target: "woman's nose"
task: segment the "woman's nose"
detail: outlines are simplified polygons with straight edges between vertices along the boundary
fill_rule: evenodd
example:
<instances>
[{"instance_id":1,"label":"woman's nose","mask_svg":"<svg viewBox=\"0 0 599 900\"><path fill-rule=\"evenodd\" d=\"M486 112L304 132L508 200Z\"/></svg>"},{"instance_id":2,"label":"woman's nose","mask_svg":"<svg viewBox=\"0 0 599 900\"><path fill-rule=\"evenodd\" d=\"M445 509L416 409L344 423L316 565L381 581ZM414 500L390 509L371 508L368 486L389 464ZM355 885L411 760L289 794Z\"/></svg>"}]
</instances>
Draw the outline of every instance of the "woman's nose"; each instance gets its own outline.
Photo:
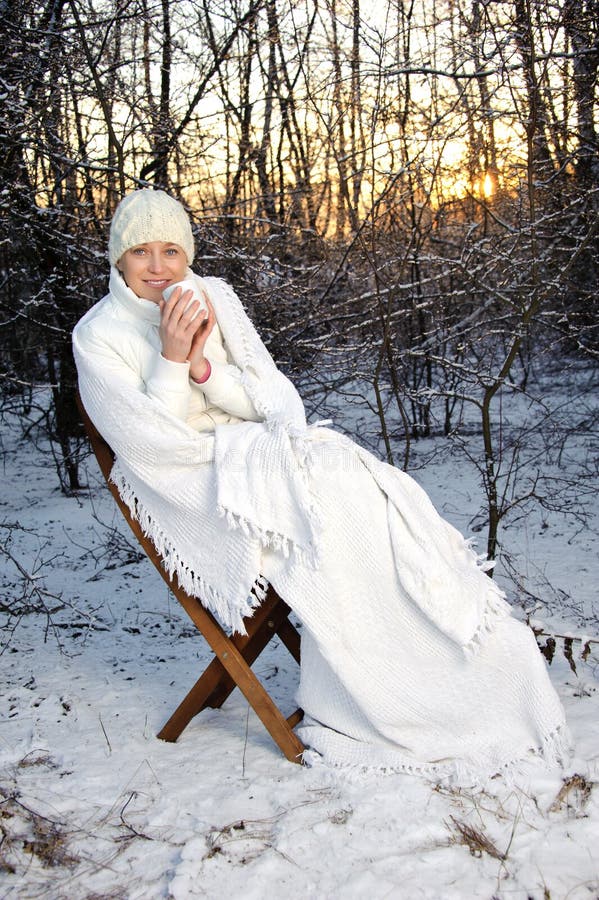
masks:
<instances>
[{"instance_id":1,"label":"woman's nose","mask_svg":"<svg viewBox=\"0 0 599 900\"><path fill-rule=\"evenodd\" d=\"M149 267L150 271L155 272L160 272L163 266L163 262L160 253L151 253L149 260Z\"/></svg>"}]
</instances>

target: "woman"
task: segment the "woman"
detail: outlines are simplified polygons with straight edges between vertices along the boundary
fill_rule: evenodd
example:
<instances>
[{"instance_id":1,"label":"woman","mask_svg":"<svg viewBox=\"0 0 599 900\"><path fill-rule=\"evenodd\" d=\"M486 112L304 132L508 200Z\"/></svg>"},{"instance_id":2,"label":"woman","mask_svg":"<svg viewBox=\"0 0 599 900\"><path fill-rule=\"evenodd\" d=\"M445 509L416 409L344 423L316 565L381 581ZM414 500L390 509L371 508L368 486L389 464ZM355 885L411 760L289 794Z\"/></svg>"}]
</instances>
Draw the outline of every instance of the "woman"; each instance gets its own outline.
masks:
<instances>
[{"instance_id":1,"label":"woman","mask_svg":"<svg viewBox=\"0 0 599 900\"><path fill-rule=\"evenodd\" d=\"M117 454L112 478L163 557L166 568L226 624L240 630L269 580L302 620L302 665L298 701L307 713L299 733L306 745L333 764L380 766L443 777L464 773L479 779L512 762L539 754L554 762L566 752L567 734L563 713L530 630L512 618L504 598L463 538L437 514L425 494L408 475L381 462L350 440L325 427L307 426L302 402L290 382L279 372L230 287L218 279L197 279L189 268L195 254L190 222L181 204L161 191L141 190L128 195L118 206L111 225L109 247L111 267L109 293L80 320L72 335L82 398L89 415ZM163 292L190 277L203 304L177 286L167 301Z\"/></svg>"}]
</instances>

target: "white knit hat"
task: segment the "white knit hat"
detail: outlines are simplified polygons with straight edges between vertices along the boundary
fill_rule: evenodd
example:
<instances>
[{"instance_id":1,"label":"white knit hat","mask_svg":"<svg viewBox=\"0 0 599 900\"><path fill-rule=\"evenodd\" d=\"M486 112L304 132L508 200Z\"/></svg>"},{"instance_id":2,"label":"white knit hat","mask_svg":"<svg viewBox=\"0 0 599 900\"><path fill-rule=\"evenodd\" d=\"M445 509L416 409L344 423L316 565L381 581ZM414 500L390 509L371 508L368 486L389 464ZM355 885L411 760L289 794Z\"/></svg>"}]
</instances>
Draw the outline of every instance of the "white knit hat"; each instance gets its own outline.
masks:
<instances>
[{"instance_id":1,"label":"white knit hat","mask_svg":"<svg viewBox=\"0 0 599 900\"><path fill-rule=\"evenodd\" d=\"M189 218L183 206L175 199L163 191L148 189L141 189L128 194L118 205L111 222L108 249L110 263L114 266L127 250L141 244L159 241L177 244L185 251L189 265L194 260L194 241Z\"/></svg>"}]
</instances>

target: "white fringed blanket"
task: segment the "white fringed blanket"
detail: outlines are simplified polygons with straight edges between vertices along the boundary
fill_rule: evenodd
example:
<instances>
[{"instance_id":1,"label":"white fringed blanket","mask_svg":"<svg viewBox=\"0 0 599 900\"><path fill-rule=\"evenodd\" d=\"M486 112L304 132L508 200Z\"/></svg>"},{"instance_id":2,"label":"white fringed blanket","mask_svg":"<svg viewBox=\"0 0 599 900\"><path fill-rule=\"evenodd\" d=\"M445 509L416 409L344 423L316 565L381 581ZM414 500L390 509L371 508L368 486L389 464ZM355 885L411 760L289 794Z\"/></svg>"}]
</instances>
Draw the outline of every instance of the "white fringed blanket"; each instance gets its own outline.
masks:
<instances>
[{"instance_id":1,"label":"white fringed blanket","mask_svg":"<svg viewBox=\"0 0 599 900\"><path fill-rule=\"evenodd\" d=\"M477 657L486 657L510 611L502 595L462 536L437 514L426 494L408 475L381 462L348 439L328 429L306 425L303 405L293 385L279 372L233 291L218 279L206 279L226 345L241 373L241 380L264 422L217 426L214 434L198 433L146 396L134 379L123 378L121 366L111 358L109 326L103 339L86 337L85 317L73 333L81 398L91 418L117 455L112 479L180 583L234 630L243 628L242 618L256 606L260 574L269 577L306 624L315 679L303 674L302 699L317 728L330 724L339 739L329 755L335 762L389 760L389 753L401 768L408 759L430 764L432 752L445 758L468 757L472 736L449 740L446 754L439 746L441 723L426 732L427 708L446 704L445 694L455 666L474 690L451 699L466 713L476 696ZM518 683L517 695L534 697L533 704L519 700L517 740L496 743L487 735L469 757L473 767L490 769L530 751L549 747L563 728L563 714L545 673L535 657L533 666L515 661L509 679ZM435 684L428 683L425 672L410 675L408 694L393 677L381 680L380 672L405 672L393 655L424 644L446 650L448 671L434 670ZM493 695L475 701L473 709L493 708ZM493 691L499 697L506 688L499 673ZM353 751L370 743L376 749L363 757ZM415 716L405 711L414 702L424 713ZM510 722L500 722L493 728L510 729ZM350 745L337 746L344 734ZM530 692L530 677L539 690ZM360 561L360 547L369 552ZM421 732L423 740L407 737Z\"/></svg>"}]
</instances>

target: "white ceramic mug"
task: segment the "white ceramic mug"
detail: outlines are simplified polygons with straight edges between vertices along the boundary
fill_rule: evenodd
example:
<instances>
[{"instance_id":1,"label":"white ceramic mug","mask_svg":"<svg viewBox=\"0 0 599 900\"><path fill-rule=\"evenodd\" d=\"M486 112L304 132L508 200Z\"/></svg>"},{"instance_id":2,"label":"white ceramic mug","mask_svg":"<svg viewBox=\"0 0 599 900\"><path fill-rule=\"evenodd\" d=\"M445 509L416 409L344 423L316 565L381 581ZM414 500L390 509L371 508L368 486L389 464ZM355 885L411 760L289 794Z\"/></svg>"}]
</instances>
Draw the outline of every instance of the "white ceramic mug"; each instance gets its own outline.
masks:
<instances>
[{"instance_id":1,"label":"white ceramic mug","mask_svg":"<svg viewBox=\"0 0 599 900\"><path fill-rule=\"evenodd\" d=\"M176 288L181 288L182 295L188 291L192 291L193 295L186 307L187 310L191 304L197 301L201 304L192 317L192 322L202 311L207 314L208 310L203 294L199 290L199 286L208 293L206 286L201 279L194 280L190 279L185 279L168 286L163 292L163 298L167 301Z\"/></svg>"}]
</instances>

